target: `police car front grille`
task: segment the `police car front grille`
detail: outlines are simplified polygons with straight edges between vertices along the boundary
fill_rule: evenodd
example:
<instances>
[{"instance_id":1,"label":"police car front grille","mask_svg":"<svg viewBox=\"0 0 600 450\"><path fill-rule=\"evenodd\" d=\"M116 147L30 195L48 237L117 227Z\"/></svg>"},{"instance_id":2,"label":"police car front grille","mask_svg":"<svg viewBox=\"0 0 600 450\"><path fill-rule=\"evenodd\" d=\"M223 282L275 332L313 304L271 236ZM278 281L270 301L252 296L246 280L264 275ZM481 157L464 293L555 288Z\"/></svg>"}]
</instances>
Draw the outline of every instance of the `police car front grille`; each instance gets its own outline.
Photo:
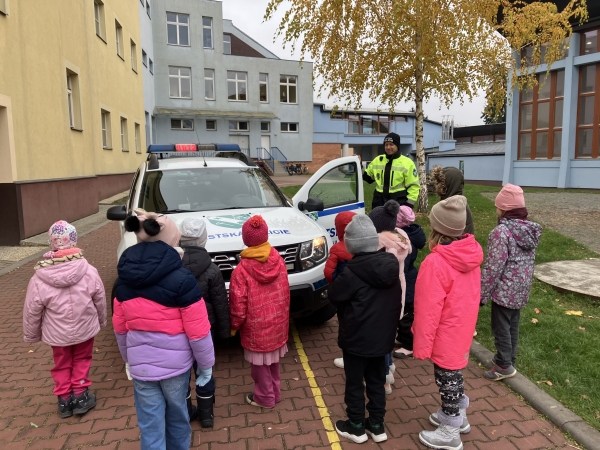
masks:
<instances>
[{"instance_id":1,"label":"police car front grille","mask_svg":"<svg viewBox=\"0 0 600 450\"><path fill-rule=\"evenodd\" d=\"M239 262L239 252L235 251L230 252L220 252L210 253L212 262L219 268L225 281L230 282L231 274ZM275 247L283 259L288 270L288 274L300 272L300 265L298 255L300 244L290 244L292 245L279 246Z\"/></svg>"}]
</instances>

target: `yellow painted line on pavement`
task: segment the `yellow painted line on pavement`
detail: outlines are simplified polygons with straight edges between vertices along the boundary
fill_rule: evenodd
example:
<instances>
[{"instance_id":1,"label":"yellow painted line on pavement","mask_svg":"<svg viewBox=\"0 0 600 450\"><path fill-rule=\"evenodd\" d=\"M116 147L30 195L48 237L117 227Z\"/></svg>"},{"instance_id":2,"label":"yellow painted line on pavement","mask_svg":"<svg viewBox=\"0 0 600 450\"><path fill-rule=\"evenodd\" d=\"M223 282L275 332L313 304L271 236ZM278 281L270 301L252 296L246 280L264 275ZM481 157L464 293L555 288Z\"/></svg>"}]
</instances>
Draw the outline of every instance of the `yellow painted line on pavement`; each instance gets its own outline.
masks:
<instances>
[{"instance_id":1,"label":"yellow painted line on pavement","mask_svg":"<svg viewBox=\"0 0 600 450\"><path fill-rule=\"evenodd\" d=\"M328 410L323 399L321 391L316 382L314 374L309 363L308 358L305 352L299 335L294 323L292 321L291 325L292 333L295 345L302 365L306 375L321 417L332 450L342 450L338 434L336 432Z\"/></svg>"}]
</instances>

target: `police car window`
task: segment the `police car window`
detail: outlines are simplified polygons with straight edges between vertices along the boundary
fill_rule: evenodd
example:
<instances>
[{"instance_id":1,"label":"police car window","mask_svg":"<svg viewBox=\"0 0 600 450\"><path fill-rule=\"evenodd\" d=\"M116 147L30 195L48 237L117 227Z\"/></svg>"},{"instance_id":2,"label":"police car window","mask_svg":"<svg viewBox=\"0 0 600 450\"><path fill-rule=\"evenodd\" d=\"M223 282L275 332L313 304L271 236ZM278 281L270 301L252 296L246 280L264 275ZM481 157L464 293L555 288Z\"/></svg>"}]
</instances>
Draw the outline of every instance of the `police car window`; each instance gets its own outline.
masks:
<instances>
[{"instance_id":1,"label":"police car window","mask_svg":"<svg viewBox=\"0 0 600 450\"><path fill-rule=\"evenodd\" d=\"M146 172L142 187L143 194L140 198L138 206L148 211L164 212L191 211L204 211L225 209L270 207L285 206L284 200L274 186L266 179L266 175L262 172L253 168L244 169L236 168L198 168L194 169L159 171Z\"/></svg>"},{"instance_id":2,"label":"police car window","mask_svg":"<svg viewBox=\"0 0 600 450\"><path fill-rule=\"evenodd\" d=\"M310 189L309 196L318 198L322 200L325 208L327 208L354 203L358 202L357 187L357 181L358 177L356 163L351 163L338 166L331 170L321 177L317 183Z\"/></svg>"}]
</instances>

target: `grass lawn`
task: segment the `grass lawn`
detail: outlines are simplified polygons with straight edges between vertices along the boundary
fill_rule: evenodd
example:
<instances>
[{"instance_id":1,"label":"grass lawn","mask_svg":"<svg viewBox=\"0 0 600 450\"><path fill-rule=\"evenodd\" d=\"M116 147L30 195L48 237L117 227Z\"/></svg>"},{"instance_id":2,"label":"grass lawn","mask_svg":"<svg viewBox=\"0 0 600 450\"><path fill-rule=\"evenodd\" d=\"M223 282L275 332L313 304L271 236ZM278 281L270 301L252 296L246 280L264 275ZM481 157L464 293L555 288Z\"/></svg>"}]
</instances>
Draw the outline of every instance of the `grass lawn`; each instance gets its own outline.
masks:
<instances>
[{"instance_id":1,"label":"grass lawn","mask_svg":"<svg viewBox=\"0 0 600 450\"><path fill-rule=\"evenodd\" d=\"M534 279L529 303L521 312L520 338L517 369L548 393L586 420L593 427L600 430L600 365L600 302L585 297L558 292L551 287ZM537 263L598 257L599 256L574 240L544 227L536 258ZM488 234L498 224L493 202L479 193L486 192L498 192L501 188L472 185L467 185L464 192L474 217L477 241L486 249ZM491 307L489 303L480 310L477 327L478 335L476 339L490 350L495 351L490 323ZM370 211L374 185L365 185L365 208ZM416 219L428 235L430 230L428 217L422 216ZM291 198L300 186L282 187L283 192ZM557 190L525 188L525 192L557 192ZM427 247L419 252L419 263L429 251ZM566 315L566 311L582 311L582 316ZM437 197L429 197L430 207L437 201Z\"/></svg>"}]
</instances>

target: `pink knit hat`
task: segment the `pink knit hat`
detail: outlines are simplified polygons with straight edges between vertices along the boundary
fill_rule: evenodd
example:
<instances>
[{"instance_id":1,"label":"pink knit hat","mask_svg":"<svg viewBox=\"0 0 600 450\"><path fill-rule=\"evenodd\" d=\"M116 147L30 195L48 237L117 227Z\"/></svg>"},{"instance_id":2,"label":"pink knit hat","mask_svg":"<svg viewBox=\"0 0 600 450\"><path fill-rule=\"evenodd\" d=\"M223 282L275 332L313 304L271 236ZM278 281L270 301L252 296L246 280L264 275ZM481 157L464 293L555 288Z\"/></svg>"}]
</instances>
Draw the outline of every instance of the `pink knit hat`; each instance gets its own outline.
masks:
<instances>
[{"instance_id":1,"label":"pink knit hat","mask_svg":"<svg viewBox=\"0 0 600 450\"><path fill-rule=\"evenodd\" d=\"M125 221L125 230L135 232L138 242L149 242L162 241L173 247L179 246L179 242L181 237L181 233L173 220L166 215L152 212L148 212L140 208L133 209L137 216L129 216Z\"/></svg>"},{"instance_id":2,"label":"pink knit hat","mask_svg":"<svg viewBox=\"0 0 600 450\"><path fill-rule=\"evenodd\" d=\"M268 227L262 216L256 215L249 218L242 226L242 238L245 245L249 247L252 247L260 245L268 241Z\"/></svg>"},{"instance_id":3,"label":"pink knit hat","mask_svg":"<svg viewBox=\"0 0 600 450\"><path fill-rule=\"evenodd\" d=\"M413 210L409 207L405 205L402 205L396 219L396 227L401 228L411 225L415 219L415 214Z\"/></svg>"},{"instance_id":4,"label":"pink knit hat","mask_svg":"<svg viewBox=\"0 0 600 450\"><path fill-rule=\"evenodd\" d=\"M69 223L61 219L53 224L48 231L48 240L51 250L55 252L61 250L63 250L75 247L77 243L77 233L75 227Z\"/></svg>"},{"instance_id":5,"label":"pink knit hat","mask_svg":"<svg viewBox=\"0 0 600 450\"><path fill-rule=\"evenodd\" d=\"M507 211L519 208L525 208L525 202L523 190L518 186L511 184L506 184L498 194L495 200L495 206L503 211Z\"/></svg>"}]
</instances>

